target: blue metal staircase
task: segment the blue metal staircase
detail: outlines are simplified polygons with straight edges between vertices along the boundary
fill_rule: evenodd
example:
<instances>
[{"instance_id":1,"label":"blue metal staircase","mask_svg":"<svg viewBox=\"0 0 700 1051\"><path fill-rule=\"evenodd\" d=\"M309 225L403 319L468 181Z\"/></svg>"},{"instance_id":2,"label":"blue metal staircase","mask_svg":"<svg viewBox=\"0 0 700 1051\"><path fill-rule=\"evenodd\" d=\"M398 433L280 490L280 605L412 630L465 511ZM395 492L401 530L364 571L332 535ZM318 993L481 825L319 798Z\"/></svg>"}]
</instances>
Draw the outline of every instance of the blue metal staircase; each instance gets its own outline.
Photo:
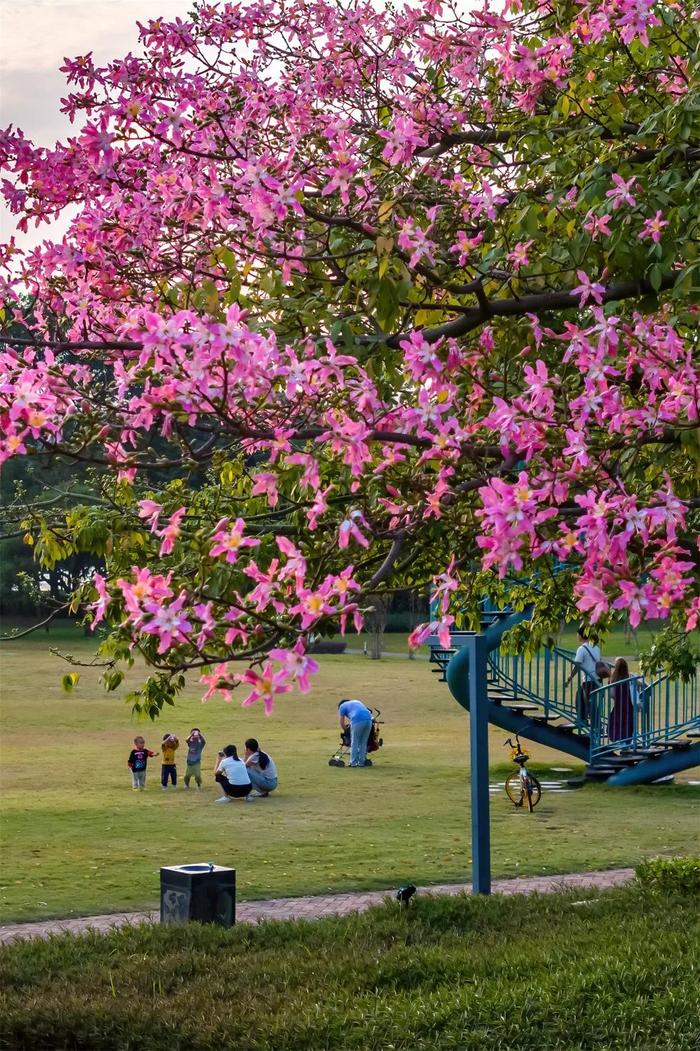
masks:
<instances>
[{"instance_id":1,"label":"blue metal staircase","mask_svg":"<svg viewBox=\"0 0 700 1051\"><path fill-rule=\"evenodd\" d=\"M504 652L501 641L505 631L531 616L530 611L485 610L482 616L482 634L488 639L488 675L489 721L503 729L568 754L587 763L586 777L616 785L650 783L700 764L700 683L698 675L686 683L661 675L649 684L637 679L637 702L623 724L624 736L613 713L615 702L612 685L604 685L590 694L589 714L584 719L576 701L583 678L578 670L569 684L565 683L573 670L573 652L558 648L543 648L531 658ZM469 659L464 640L472 633L453 631L449 648L443 648L435 635L429 639L431 661L459 704L469 710Z\"/></svg>"}]
</instances>

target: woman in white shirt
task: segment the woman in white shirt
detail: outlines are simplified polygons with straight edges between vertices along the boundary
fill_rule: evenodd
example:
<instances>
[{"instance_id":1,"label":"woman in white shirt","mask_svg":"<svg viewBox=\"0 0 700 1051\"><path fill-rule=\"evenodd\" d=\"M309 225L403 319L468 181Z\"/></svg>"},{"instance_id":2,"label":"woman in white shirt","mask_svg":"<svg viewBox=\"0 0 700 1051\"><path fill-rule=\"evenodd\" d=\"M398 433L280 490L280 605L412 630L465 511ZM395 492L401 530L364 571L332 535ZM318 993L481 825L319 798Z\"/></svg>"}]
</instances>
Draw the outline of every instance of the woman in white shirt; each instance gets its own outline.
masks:
<instances>
[{"instance_id":1,"label":"woman in white shirt","mask_svg":"<svg viewBox=\"0 0 700 1051\"><path fill-rule=\"evenodd\" d=\"M251 738L245 741L245 764L249 775L258 795L265 797L277 788L278 782L278 776L276 767L272 757L260 749L259 742L255 739Z\"/></svg>"},{"instance_id":2,"label":"woman in white shirt","mask_svg":"<svg viewBox=\"0 0 700 1051\"><path fill-rule=\"evenodd\" d=\"M220 754L215 772L215 779L222 789L224 794L214 802L218 803L230 803L236 798L251 799L252 783L244 762L239 759L236 747L228 744Z\"/></svg>"}]
</instances>

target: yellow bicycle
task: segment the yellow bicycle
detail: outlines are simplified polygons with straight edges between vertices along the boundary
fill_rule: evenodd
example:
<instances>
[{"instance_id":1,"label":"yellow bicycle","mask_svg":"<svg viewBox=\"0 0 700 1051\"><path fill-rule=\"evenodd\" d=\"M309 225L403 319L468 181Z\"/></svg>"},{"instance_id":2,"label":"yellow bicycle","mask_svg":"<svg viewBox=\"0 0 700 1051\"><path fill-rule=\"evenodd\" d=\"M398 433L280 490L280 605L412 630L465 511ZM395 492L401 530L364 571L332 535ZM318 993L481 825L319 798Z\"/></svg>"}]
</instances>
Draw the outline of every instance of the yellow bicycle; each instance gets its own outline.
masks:
<instances>
[{"instance_id":1,"label":"yellow bicycle","mask_svg":"<svg viewBox=\"0 0 700 1051\"><path fill-rule=\"evenodd\" d=\"M518 770L509 776L505 783L505 789L508 796L514 806L522 808L526 802L530 813L541 799L541 787L536 777L527 770L526 764L530 757L521 745L517 734L514 743L509 737L504 744L512 749L510 759L518 765Z\"/></svg>"}]
</instances>

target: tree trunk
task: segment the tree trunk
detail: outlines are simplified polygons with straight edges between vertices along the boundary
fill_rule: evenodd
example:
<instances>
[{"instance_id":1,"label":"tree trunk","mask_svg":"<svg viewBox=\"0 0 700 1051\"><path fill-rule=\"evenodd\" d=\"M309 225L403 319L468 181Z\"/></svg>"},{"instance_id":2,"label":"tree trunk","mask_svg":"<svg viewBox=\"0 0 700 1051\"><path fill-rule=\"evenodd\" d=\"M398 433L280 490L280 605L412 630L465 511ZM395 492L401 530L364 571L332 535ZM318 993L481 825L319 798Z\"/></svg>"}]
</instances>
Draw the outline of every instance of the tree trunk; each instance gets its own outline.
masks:
<instances>
[{"instance_id":1,"label":"tree trunk","mask_svg":"<svg viewBox=\"0 0 700 1051\"><path fill-rule=\"evenodd\" d=\"M382 647L382 639L386 623L387 605L385 600L379 596L373 596L371 600L373 607L372 611L368 613L366 622L369 635L368 652L370 659L375 660L381 659Z\"/></svg>"}]
</instances>

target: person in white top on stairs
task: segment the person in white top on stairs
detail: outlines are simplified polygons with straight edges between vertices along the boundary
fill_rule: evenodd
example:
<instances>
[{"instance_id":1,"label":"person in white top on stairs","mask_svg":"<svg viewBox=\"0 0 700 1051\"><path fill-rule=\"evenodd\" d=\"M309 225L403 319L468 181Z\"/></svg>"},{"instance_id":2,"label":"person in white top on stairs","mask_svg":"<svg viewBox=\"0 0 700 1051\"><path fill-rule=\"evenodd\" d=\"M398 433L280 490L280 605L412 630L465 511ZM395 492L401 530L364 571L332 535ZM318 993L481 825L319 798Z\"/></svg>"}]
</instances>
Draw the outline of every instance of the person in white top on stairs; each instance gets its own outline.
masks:
<instances>
[{"instance_id":1,"label":"person in white top on stairs","mask_svg":"<svg viewBox=\"0 0 700 1051\"><path fill-rule=\"evenodd\" d=\"M586 625L580 625L577 633L579 645L574 656L572 671L564 685L568 686L578 672L582 672L585 678L580 685L577 693L576 704L579 719L587 721L590 715L589 705L590 693L602 684L597 668L601 661L601 652L598 646L588 641Z\"/></svg>"}]
</instances>

